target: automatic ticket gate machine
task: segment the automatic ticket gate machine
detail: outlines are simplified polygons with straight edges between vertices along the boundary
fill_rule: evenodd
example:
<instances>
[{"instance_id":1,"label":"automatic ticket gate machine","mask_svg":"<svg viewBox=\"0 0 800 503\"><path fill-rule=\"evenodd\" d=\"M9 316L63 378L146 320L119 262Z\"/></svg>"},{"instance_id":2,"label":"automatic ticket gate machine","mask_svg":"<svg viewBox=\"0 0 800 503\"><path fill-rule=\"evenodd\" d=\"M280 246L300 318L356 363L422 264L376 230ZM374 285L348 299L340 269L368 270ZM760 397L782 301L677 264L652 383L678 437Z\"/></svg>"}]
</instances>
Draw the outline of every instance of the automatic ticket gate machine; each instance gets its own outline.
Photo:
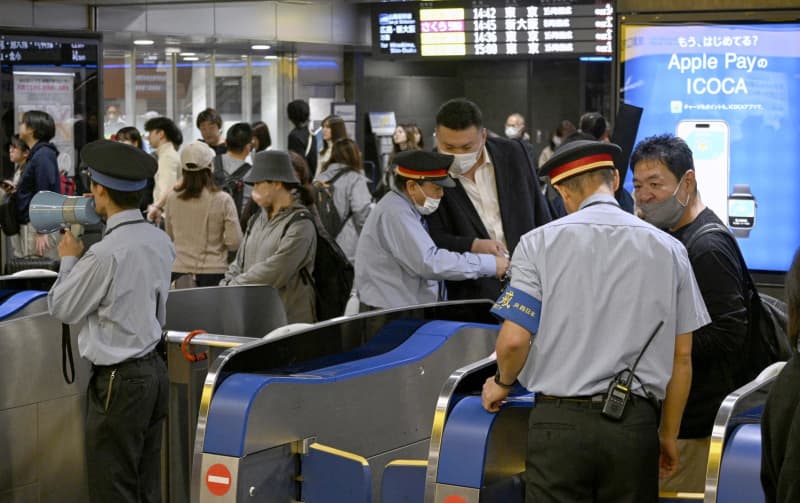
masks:
<instances>
[{"instance_id":1,"label":"automatic ticket gate machine","mask_svg":"<svg viewBox=\"0 0 800 503\"><path fill-rule=\"evenodd\" d=\"M514 390L499 413L490 414L481 408L480 391L483 382L496 371L496 362L492 356L458 370L452 374L443 387L437 403L427 462L399 461L384 473L382 503L421 501L428 503L478 503L482 501L502 501L506 503L522 503L525 499L521 475L524 470L528 415L535 399L522 389ZM761 448L760 421L767 395L784 362L779 362L767 368L753 381L731 393L722 403L713 428L704 493L660 493L660 503L738 503L743 501L759 503L764 501L760 480Z\"/></svg>"},{"instance_id":2,"label":"automatic ticket gate machine","mask_svg":"<svg viewBox=\"0 0 800 503\"><path fill-rule=\"evenodd\" d=\"M465 301L375 312L331 320L224 351L210 367L203 391L195 443L191 488L193 502L352 502L378 500L383 469L395 459L426 459L436 402L443 383L454 370L484 357L493 351L498 327L489 315L490 301Z\"/></svg>"},{"instance_id":3,"label":"automatic ticket gate machine","mask_svg":"<svg viewBox=\"0 0 800 503\"><path fill-rule=\"evenodd\" d=\"M166 332L166 346L170 387L170 400L167 420L166 451L167 467L166 471L168 502L173 503L185 503L189 501L190 466L202 390L210 362L226 349L255 342L276 329L286 325L286 317L282 301L273 287L262 285L229 286L171 290L167 301Z\"/></svg>"},{"instance_id":4,"label":"automatic ticket gate machine","mask_svg":"<svg viewBox=\"0 0 800 503\"><path fill-rule=\"evenodd\" d=\"M86 501L88 497L84 451L85 392L90 373L90 366L86 360L74 358L75 381L71 384L66 383L63 374L61 348L62 324L47 313L46 294L56 275L53 271L37 272L26 271L22 275L0 277L0 353L4 356L0 369L0 501L36 501L41 502ZM72 347L77 348L77 329L70 333Z\"/></svg>"}]
</instances>

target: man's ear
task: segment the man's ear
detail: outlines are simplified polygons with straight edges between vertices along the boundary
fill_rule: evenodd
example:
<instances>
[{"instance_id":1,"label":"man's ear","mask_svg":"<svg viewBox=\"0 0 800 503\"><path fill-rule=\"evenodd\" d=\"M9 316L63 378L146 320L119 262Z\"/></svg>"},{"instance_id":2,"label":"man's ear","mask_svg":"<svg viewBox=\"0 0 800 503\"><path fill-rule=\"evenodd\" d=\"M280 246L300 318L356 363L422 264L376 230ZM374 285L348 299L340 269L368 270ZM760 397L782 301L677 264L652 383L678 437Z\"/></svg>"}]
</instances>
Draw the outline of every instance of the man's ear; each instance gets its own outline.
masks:
<instances>
[{"instance_id":1,"label":"man's ear","mask_svg":"<svg viewBox=\"0 0 800 503\"><path fill-rule=\"evenodd\" d=\"M617 193L615 192L619 189L620 183L620 175L618 170L614 169L613 171L614 175L613 185L612 187L614 192Z\"/></svg>"},{"instance_id":2,"label":"man's ear","mask_svg":"<svg viewBox=\"0 0 800 503\"><path fill-rule=\"evenodd\" d=\"M688 170L684 175L684 177L687 181L689 188L692 193L696 192L697 188L696 175L694 170Z\"/></svg>"}]
</instances>

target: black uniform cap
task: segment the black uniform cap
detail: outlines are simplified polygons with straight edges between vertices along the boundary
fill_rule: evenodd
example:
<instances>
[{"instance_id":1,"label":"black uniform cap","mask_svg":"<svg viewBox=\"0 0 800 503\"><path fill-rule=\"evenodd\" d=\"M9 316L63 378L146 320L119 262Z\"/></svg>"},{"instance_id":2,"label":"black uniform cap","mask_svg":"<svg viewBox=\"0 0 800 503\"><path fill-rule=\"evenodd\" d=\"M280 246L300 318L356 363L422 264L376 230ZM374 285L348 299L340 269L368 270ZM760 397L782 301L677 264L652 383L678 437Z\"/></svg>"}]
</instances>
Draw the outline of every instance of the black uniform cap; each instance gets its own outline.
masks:
<instances>
[{"instance_id":1,"label":"black uniform cap","mask_svg":"<svg viewBox=\"0 0 800 503\"><path fill-rule=\"evenodd\" d=\"M558 148L550 159L540 167L540 174L549 177L552 184L556 184L568 178L594 170L606 168L618 168L621 161L621 150L619 146L611 143L589 140L576 140L565 144Z\"/></svg>"},{"instance_id":2,"label":"black uniform cap","mask_svg":"<svg viewBox=\"0 0 800 503\"><path fill-rule=\"evenodd\" d=\"M88 168L89 173L93 181L108 188L124 192L134 192L144 189L147 184L147 179L153 177L156 173L158 166L155 158L138 148L122 143L103 139L88 143L81 151L81 160Z\"/></svg>"},{"instance_id":3,"label":"black uniform cap","mask_svg":"<svg viewBox=\"0 0 800 503\"><path fill-rule=\"evenodd\" d=\"M409 150L398 153L394 159L397 174L406 178L419 181L429 181L445 187L455 187L455 183L448 173L449 169L453 162L455 156L440 153L420 150Z\"/></svg>"}]
</instances>

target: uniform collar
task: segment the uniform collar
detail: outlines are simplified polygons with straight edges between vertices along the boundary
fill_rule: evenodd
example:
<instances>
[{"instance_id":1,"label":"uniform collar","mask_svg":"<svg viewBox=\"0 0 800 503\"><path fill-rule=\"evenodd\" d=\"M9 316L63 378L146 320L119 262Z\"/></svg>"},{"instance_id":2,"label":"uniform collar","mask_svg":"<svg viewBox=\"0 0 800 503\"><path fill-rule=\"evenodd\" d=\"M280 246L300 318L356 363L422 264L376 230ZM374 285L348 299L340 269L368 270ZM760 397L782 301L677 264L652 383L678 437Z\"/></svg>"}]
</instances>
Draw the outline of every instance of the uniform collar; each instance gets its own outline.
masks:
<instances>
[{"instance_id":1,"label":"uniform collar","mask_svg":"<svg viewBox=\"0 0 800 503\"><path fill-rule=\"evenodd\" d=\"M610 203L614 205L619 206L618 202L616 200L613 196L606 194L594 194L588 197L582 201L579 207L579 210L584 208L589 205L595 203Z\"/></svg>"},{"instance_id":2,"label":"uniform collar","mask_svg":"<svg viewBox=\"0 0 800 503\"><path fill-rule=\"evenodd\" d=\"M106 228L110 230L116 227L125 222L140 220L144 220L139 209L128 209L116 213L107 220L106 224Z\"/></svg>"}]
</instances>

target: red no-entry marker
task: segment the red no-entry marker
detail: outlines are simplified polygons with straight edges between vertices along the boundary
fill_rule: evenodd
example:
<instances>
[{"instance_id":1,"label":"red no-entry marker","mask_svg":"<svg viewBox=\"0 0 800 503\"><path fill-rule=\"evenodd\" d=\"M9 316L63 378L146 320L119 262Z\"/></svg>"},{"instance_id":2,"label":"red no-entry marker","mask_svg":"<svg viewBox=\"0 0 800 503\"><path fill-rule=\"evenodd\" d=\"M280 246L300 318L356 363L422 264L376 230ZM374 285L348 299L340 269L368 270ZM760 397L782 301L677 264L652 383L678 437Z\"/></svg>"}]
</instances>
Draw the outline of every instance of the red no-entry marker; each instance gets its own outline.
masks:
<instances>
[{"instance_id":1,"label":"red no-entry marker","mask_svg":"<svg viewBox=\"0 0 800 503\"><path fill-rule=\"evenodd\" d=\"M206 484L209 491L216 496L223 496L230 490L231 484L231 476L230 472L226 466L222 464L213 464L208 470L206 476Z\"/></svg>"}]
</instances>

